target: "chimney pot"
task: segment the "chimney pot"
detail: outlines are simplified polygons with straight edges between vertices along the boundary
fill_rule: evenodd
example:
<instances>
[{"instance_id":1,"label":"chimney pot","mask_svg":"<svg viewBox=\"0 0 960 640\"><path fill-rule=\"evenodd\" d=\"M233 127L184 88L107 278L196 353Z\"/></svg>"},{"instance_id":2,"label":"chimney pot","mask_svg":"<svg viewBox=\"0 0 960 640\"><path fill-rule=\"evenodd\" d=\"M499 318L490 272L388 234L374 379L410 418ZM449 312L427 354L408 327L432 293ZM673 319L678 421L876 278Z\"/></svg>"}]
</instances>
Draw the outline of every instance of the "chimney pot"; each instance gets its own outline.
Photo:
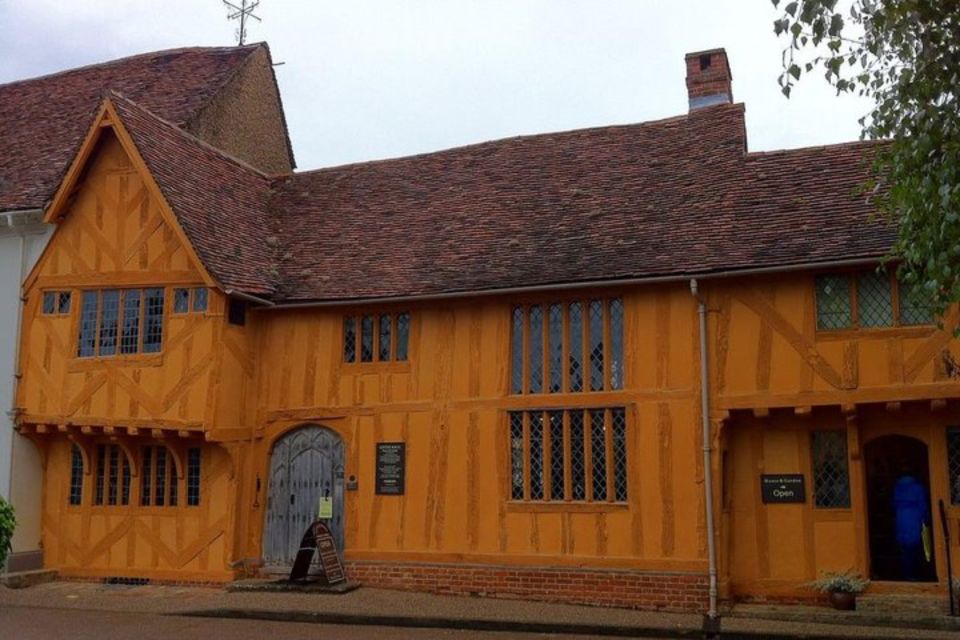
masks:
<instances>
[{"instance_id":1,"label":"chimney pot","mask_svg":"<svg viewBox=\"0 0 960 640\"><path fill-rule=\"evenodd\" d=\"M730 104L733 100L731 83L732 79L726 52L723 48L713 50L689 53L685 57L687 74L686 81L690 111L719 104Z\"/></svg>"}]
</instances>

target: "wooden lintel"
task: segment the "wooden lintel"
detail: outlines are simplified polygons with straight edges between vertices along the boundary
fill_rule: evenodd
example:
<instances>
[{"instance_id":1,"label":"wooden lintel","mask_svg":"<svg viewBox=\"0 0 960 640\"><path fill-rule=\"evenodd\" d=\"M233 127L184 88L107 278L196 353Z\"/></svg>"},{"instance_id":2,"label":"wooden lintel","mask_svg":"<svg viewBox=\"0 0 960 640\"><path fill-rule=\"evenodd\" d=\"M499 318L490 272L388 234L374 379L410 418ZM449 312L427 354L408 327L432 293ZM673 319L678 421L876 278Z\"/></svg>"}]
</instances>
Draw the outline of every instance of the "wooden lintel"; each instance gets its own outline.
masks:
<instances>
[{"instance_id":1,"label":"wooden lintel","mask_svg":"<svg viewBox=\"0 0 960 640\"><path fill-rule=\"evenodd\" d=\"M753 410L753 414L755 418L765 418L769 416L769 407L754 407Z\"/></svg>"},{"instance_id":2,"label":"wooden lintel","mask_svg":"<svg viewBox=\"0 0 960 640\"><path fill-rule=\"evenodd\" d=\"M930 401L930 407L931 411L938 411L942 410L946 407L947 403L946 399L935 399Z\"/></svg>"},{"instance_id":3,"label":"wooden lintel","mask_svg":"<svg viewBox=\"0 0 960 640\"><path fill-rule=\"evenodd\" d=\"M799 417L809 417L812 413L812 407L808 405L804 406L798 406L794 407L794 414Z\"/></svg>"},{"instance_id":4,"label":"wooden lintel","mask_svg":"<svg viewBox=\"0 0 960 640\"><path fill-rule=\"evenodd\" d=\"M151 429L151 436L156 439L163 439L164 437L164 433L162 429Z\"/></svg>"},{"instance_id":5,"label":"wooden lintel","mask_svg":"<svg viewBox=\"0 0 960 640\"><path fill-rule=\"evenodd\" d=\"M901 409L901 402L897 401L892 402L887 402L885 405L886 410L889 412L899 412Z\"/></svg>"}]
</instances>

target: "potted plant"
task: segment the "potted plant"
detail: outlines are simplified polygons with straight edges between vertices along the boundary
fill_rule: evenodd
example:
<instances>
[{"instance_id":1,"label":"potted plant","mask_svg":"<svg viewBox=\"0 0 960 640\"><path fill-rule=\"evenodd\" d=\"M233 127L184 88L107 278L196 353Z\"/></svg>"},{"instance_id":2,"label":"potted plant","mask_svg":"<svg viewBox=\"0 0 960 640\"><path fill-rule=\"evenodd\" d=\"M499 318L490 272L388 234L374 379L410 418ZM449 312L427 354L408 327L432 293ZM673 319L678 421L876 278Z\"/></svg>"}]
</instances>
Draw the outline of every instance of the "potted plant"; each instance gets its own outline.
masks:
<instances>
[{"instance_id":1,"label":"potted plant","mask_svg":"<svg viewBox=\"0 0 960 640\"><path fill-rule=\"evenodd\" d=\"M808 586L816 591L827 594L834 609L847 611L856 609L856 596L864 592L869 584L869 580L864 578L852 569L842 573L826 572L818 579L812 582Z\"/></svg>"},{"instance_id":2,"label":"potted plant","mask_svg":"<svg viewBox=\"0 0 960 640\"><path fill-rule=\"evenodd\" d=\"M8 552L11 548L11 542L16 522L13 507L0 496L0 573L2 573L4 568Z\"/></svg>"}]
</instances>

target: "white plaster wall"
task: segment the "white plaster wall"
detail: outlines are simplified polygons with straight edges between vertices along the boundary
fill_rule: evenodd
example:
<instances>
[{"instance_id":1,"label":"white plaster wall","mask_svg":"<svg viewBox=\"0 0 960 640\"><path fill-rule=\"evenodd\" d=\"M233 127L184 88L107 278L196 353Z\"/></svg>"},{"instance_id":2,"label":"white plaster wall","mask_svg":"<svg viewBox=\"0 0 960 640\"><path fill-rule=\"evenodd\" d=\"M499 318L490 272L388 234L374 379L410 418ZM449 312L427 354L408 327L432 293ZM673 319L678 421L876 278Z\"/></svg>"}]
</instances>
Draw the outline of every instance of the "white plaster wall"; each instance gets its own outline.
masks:
<instances>
[{"instance_id":1,"label":"white plaster wall","mask_svg":"<svg viewBox=\"0 0 960 640\"><path fill-rule=\"evenodd\" d=\"M53 229L39 225L14 230L7 228L0 231L0 494L12 503L16 511L18 526L12 542L14 553L39 550L42 472L40 457L34 445L13 430L13 421L8 413L14 406L14 397L21 277L29 272L45 246Z\"/></svg>"}]
</instances>

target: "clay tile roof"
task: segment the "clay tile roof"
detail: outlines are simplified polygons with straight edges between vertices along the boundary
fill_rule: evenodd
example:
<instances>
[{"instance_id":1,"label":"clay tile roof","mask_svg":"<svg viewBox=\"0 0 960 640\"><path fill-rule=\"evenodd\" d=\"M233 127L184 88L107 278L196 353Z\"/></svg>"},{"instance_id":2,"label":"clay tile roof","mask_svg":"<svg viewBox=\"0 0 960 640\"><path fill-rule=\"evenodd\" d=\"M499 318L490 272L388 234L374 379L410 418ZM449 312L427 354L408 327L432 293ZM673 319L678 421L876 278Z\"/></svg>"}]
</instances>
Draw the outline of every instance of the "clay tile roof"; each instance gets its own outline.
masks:
<instances>
[{"instance_id":1,"label":"clay tile roof","mask_svg":"<svg viewBox=\"0 0 960 640\"><path fill-rule=\"evenodd\" d=\"M84 136L87 126L100 104L105 91L114 89L162 117L180 125L188 123L208 102L259 45L241 47L176 49L140 55L27 80L0 85L0 189L0 211L42 208L51 197Z\"/></svg>"},{"instance_id":2,"label":"clay tile roof","mask_svg":"<svg viewBox=\"0 0 960 640\"><path fill-rule=\"evenodd\" d=\"M881 255L891 246L891 230L868 220L873 208L855 191L867 173L861 158L868 147L857 144L765 154L747 154L742 105L720 105L663 121L507 139L411 157L298 173L277 182L272 200L287 258L280 261L280 298L288 301L333 300L437 294L641 277L677 276Z\"/></svg>"},{"instance_id":3,"label":"clay tile roof","mask_svg":"<svg viewBox=\"0 0 960 640\"><path fill-rule=\"evenodd\" d=\"M271 239L269 232L273 225L268 210L270 178L252 167L225 154L115 92L109 96L122 123L204 265L225 289L269 296L274 293L276 280L272 257L279 243Z\"/></svg>"}]
</instances>

